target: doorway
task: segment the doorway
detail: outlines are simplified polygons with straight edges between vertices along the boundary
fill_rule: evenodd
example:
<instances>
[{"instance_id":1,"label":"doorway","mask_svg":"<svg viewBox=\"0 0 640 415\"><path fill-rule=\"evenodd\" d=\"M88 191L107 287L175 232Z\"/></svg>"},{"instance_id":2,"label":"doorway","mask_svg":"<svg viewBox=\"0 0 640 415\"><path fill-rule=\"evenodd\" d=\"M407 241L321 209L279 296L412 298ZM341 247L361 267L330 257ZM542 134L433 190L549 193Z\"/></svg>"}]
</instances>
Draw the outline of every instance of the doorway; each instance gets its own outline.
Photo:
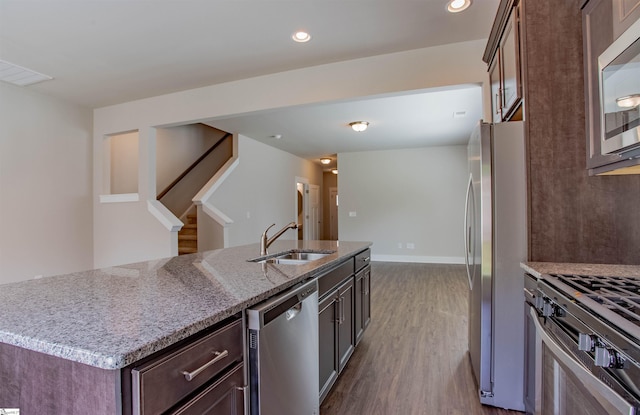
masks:
<instances>
[{"instance_id":1,"label":"doorway","mask_svg":"<svg viewBox=\"0 0 640 415\"><path fill-rule=\"evenodd\" d=\"M295 210L297 213L298 233L298 240L315 240L319 239L320 216L320 186L308 183L308 179L296 177L295 200Z\"/></svg>"},{"instance_id":2,"label":"doorway","mask_svg":"<svg viewBox=\"0 0 640 415\"><path fill-rule=\"evenodd\" d=\"M338 196L338 187L329 187L329 222L330 226L329 233L329 240L338 240L338 205L339 201Z\"/></svg>"}]
</instances>

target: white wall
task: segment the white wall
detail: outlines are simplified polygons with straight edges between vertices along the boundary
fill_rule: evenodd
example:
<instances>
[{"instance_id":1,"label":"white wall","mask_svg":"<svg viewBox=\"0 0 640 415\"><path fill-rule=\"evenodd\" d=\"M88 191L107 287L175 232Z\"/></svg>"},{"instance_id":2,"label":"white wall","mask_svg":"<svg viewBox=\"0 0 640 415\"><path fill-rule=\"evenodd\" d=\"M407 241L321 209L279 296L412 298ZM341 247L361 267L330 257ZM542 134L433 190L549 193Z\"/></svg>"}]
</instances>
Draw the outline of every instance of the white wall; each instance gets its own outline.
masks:
<instances>
[{"instance_id":1,"label":"white wall","mask_svg":"<svg viewBox=\"0 0 640 415\"><path fill-rule=\"evenodd\" d=\"M151 222L141 220L135 233L120 234L119 227L111 223L121 217L137 217L146 208L148 201L155 199L156 184L155 169L155 128L198 122L209 119L250 112L298 105L348 99L435 87L474 83L486 85L488 79L486 67L481 58L485 43L484 39L316 66L199 88L115 105L94 110L94 142L101 140L106 135L136 130L140 131L139 190L140 202L132 202L119 207L101 205L96 194L94 212L94 254L96 266L113 265L133 258L141 260L173 255L173 233L168 225L159 237ZM98 190L104 181L104 169L102 165L102 147L94 146L94 186ZM240 223L231 243L253 242L256 223L249 226ZM116 242L125 236L135 249L134 254L120 247ZM261 178L262 172L256 171L253 176L255 189L266 184ZM278 221L267 208L259 227L270 221ZM250 213L262 211L263 207L256 205ZM260 163L259 158L242 163ZM269 166L275 165L268 159Z\"/></svg>"},{"instance_id":2,"label":"white wall","mask_svg":"<svg viewBox=\"0 0 640 415\"><path fill-rule=\"evenodd\" d=\"M199 123L166 128L158 128L156 131L156 193L160 193L191 165L199 157L222 137L225 133L212 127Z\"/></svg>"},{"instance_id":3,"label":"white wall","mask_svg":"<svg viewBox=\"0 0 640 415\"><path fill-rule=\"evenodd\" d=\"M338 154L339 218L339 239L344 240L364 240L373 242L372 252L373 260L413 262L464 263L463 225L465 194L468 177L466 146L447 146L402 150L395 150L349 153ZM414 249L407 248L407 243L414 243ZM356 216L349 216L349 212L355 212Z\"/></svg>"},{"instance_id":4,"label":"white wall","mask_svg":"<svg viewBox=\"0 0 640 415\"><path fill-rule=\"evenodd\" d=\"M207 201L213 205L233 221L228 230L229 246L259 243L261 233L274 222L276 226L268 233L271 235L288 223L297 220L296 204L297 200L296 187L296 176L308 179L310 184L322 185L322 168L314 163L266 145L247 137L240 135L238 145L239 164L225 181ZM291 230L282 235L281 239L296 239L297 231Z\"/></svg>"},{"instance_id":5,"label":"white wall","mask_svg":"<svg viewBox=\"0 0 640 415\"><path fill-rule=\"evenodd\" d=\"M110 194L115 194L138 193L138 170L139 148L138 132L131 132L112 136L107 138L110 149Z\"/></svg>"},{"instance_id":6,"label":"white wall","mask_svg":"<svg viewBox=\"0 0 640 415\"><path fill-rule=\"evenodd\" d=\"M91 140L92 122L90 110L80 108L29 90L0 82L0 230L0 284L28 279L38 275L47 276L93 268L92 245L92 184Z\"/></svg>"}]
</instances>

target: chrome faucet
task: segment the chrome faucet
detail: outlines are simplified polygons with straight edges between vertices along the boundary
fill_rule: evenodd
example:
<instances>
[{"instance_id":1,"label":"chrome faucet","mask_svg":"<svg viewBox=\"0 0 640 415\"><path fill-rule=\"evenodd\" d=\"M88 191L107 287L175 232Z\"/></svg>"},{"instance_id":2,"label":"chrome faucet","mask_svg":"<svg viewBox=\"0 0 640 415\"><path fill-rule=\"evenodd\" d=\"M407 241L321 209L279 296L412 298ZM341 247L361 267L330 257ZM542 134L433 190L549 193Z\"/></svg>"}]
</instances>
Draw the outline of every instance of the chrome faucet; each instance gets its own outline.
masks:
<instances>
[{"instance_id":1,"label":"chrome faucet","mask_svg":"<svg viewBox=\"0 0 640 415\"><path fill-rule=\"evenodd\" d=\"M291 222L277 232L275 235L270 238L267 237L267 232L271 227L275 226L275 223L269 226L263 233L261 237L261 245L260 249L261 251L260 255L267 255L267 248L278 238L285 232L289 229L296 229L299 225L295 222Z\"/></svg>"}]
</instances>

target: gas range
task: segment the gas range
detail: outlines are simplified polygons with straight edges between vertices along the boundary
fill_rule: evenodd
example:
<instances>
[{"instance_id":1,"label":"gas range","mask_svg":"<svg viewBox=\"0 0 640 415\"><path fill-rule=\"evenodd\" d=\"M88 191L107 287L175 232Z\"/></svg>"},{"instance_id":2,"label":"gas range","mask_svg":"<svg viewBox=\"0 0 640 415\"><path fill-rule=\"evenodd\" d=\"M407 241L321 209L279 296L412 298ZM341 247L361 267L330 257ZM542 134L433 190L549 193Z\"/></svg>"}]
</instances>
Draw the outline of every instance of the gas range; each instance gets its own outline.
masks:
<instances>
[{"instance_id":1,"label":"gas range","mask_svg":"<svg viewBox=\"0 0 640 415\"><path fill-rule=\"evenodd\" d=\"M607 385L634 408L634 413L640 406L640 278L627 277L561 274L543 274L538 281L533 293L534 306L537 311L542 327L595 377Z\"/></svg>"},{"instance_id":2,"label":"gas range","mask_svg":"<svg viewBox=\"0 0 640 415\"><path fill-rule=\"evenodd\" d=\"M561 307L575 315L584 323L595 331L597 335L621 348L638 362L640 362L640 279L631 277L555 274L543 275L537 289L547 298L562 303Z\"/></svg>"}]
</instances>

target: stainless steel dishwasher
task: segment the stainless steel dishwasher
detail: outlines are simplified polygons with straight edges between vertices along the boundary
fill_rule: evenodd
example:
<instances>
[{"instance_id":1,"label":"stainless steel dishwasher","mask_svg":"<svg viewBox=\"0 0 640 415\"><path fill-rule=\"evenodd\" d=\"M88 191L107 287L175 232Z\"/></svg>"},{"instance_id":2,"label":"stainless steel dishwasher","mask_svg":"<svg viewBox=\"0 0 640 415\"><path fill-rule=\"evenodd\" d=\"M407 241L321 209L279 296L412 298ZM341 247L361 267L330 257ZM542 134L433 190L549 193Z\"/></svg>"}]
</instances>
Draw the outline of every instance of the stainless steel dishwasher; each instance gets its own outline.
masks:
<instances>
[{"instance_id":1,"label":"stainless steel dishwasher","mask_svg":"<svg viewBox=\"0 0 640 415\"><path fill-rule=\"evenodd\" d=\"M315 279L292 288L247 310L249 335L248 334L250 394L250 415L319 415L319 356L318 333L318 300L317 283Z\"/></svg>"}]
</instances>

